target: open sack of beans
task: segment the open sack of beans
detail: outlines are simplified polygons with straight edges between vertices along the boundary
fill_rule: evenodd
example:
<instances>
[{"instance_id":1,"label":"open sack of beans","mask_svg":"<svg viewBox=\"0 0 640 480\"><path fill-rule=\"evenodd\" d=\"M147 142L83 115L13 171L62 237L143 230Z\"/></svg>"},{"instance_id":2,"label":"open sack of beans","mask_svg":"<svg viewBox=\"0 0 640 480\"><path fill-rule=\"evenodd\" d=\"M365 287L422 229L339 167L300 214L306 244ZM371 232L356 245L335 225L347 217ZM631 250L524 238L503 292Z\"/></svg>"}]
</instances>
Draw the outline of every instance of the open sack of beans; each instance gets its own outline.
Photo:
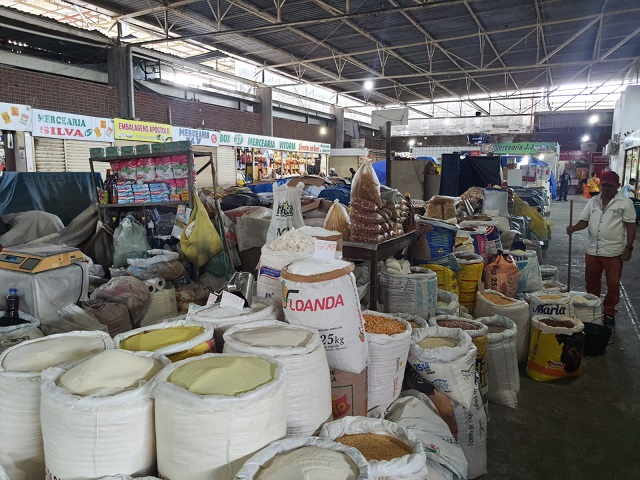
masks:
<instances>
[{"instance_id":1,"label":"open sack of beans","mask_svg":"<svg viewBox=\"0 0 640 480\"><path fill-rule=\"evenodd\" d=\"M320 437L355 448L360 451L369 463L372 479L423 480L427 474L426 458L423 446L413 434L401 426L386 420L362 417L347 417L325 424L321 430Z\"/></svg>"},{"instance_id":2,"label":"open sack of beans","mask_svg":"<svg viewBox=\"0 0 640 480\"><path fill-rule=\"evenodd\" d=\"M436 388L468 409L473 401L473 391L475 383L475 366L477 350L470 336L462 330L456 328L434 327L429 327L415 331L412 335L408 361L412 368L423 378L431 383Z\"/></svg>"},{"instance_id":3,"label":"open sack of beans","mask_svg":"<svg viewBox=\"0 0 640 480\"><path fill-rule=\"evenodd\" d=\"M488 402L513 408L517 407L520 384L516 344L517 340L517 328L515 323L507 317L496 315L496 316L476 318L487 326L487 348L486 359L488 366L489 387L488 396Z\"/></svg>"},{"instance_id":4,"label":"open sack of beans","mask_svg":"<svg viewBox=\"0 0 640 480\"><path fill-rule=\"evenodd\" d=\"M572 376L580 375L585 340L584 325L580 320L570 317L551 317L544 315L539 315L532 318L530 348L526 372L529 377L538 381L545 381Z\"/></svg>"},{"instance_id":5,"label":"open sack of beans","mask_svg":"<svg viewBox=\"0 0 640 480\"><path fill-rule=\"evenodd\" d=\"M234 480L280 480L284 478L311 478L317 480L368 480L372 478L368 461L357 449L326 439L315 437L293 437L274 441L247 460L236 476Z\"/></svg>"},{"instance_id":6,"label":"open sack of beans","mask_svg":"<svg viewBox=\"0 0 640 480\"><path fill-rule=\"evenodd\" d=\"M515 324L517 328L516 348L519 362L523 362L527 359L529 344L529 331L530 327L529 306L526 301L510 298L496 291L489 290L477 293L477 301L475 311L475 315L476 319L498 315L506 317L512 320Z\"/></svg>"},{"instance_id":7,"label":"open sack of beans","mask_svg":"<svg viewBox=\"0 0 640 480\"><path fill-rule=\"evenodd\" d=\"M368 380L368 405L369 409L380 406L385 408L398 398L401 388L411 340L412 329L405 320L385 314L372 311L363 311L369 353Z\"/></svg>"}]
</instances>

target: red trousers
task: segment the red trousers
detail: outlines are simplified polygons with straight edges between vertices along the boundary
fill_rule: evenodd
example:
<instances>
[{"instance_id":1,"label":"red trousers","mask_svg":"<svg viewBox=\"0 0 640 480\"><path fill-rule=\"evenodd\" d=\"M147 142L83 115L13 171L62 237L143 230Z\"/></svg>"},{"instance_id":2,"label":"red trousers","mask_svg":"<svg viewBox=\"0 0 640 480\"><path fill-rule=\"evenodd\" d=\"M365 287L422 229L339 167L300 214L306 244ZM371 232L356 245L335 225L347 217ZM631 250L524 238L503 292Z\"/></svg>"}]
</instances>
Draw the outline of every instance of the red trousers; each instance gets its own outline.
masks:
<instances>
[{"instance_id":1,"label":"red trousers","mask_svg":"<svg viewBox=\"0 0 640 480\"><path fill-rule=\"evenodd\" d=\"M585 275L587 293L600 297L601 293L601 277L604 269L607 291L603 305L603 314L615 315L620 296L620 282L623 263L621 256L613 257L608 257L594 256L587 254L585 256L586 260Z\"/></svg>"}]
</instances>

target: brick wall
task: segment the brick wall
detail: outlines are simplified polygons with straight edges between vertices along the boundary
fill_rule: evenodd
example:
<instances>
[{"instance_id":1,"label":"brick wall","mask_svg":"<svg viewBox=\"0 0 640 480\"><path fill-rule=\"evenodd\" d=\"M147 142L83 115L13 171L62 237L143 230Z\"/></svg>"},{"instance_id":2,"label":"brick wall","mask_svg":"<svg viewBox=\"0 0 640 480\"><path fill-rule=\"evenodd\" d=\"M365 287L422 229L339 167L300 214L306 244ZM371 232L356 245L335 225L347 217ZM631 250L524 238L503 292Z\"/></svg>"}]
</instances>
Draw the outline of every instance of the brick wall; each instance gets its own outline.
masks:
<instances>
[{"instance_id":1,"label":"brick wall","mask_svg":"<svg viewBox=\"0 0 640 480\"><path fill-rule=\"evenodd\" d=\"M9 67L0 66L0 101L12 103L28 104L35 108L90 116L113 117L117 116L118 104L118 94L115 88L95 83Z\"/></svg>"},{"instance_id":2,"label":"brick wall","mask_svg":"<svg viewBox=\"0 0 640 480\"><path fill-rule=\"evenodd\" d=\"M321 126L308 124L291 120L278 118L274 118L274 136L277 137L321 143L328 143L333 145L335 141L335 129L326 126L326 132L323 136L321 133Z\"/></svg>"}]
</instances>

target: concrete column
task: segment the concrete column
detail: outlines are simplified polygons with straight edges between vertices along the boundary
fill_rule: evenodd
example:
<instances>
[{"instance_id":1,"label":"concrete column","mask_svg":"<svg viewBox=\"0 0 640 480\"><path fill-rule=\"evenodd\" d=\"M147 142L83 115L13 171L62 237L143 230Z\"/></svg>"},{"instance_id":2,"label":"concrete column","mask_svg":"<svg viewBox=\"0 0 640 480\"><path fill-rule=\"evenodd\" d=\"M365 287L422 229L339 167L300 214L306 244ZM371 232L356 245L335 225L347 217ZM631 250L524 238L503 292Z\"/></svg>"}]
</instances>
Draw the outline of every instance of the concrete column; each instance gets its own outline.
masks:
<instances>
[{"instance_id":1,"label":"concrete column","mask_svg":"<svg viewBox=\"0 0 640 480\"><path fill-rule=\"evenodd\" d=\"M113 46L109 49L107 58L108 74L108 86L116 87L119 97L119 115L124 118L135 119L135 113L134 89L133 80L133 67L131 49L125 46Z\"/></svg>"},{"instance_id":2,"label":"concrete column","mask_svg":"<svg viewBox=\"0 0 640 480\"><path fill-rule=\"evenodd\" d=\"M333 107L333 113L335 117L335 148L340 149L344 147L344 107Z\"/></svg>"},{"instance_id":3,"label":"concrete column","mask_svg":"<svg viewBox=\"0 0 640 480\"><path fill-rule=\"evenodd\" d=\"M266 136L273 136L273 114L272 91L272 87L257 87L257 95L260 101L260 112L262 115L262 134Z\"/></svg>"}]
</instances>

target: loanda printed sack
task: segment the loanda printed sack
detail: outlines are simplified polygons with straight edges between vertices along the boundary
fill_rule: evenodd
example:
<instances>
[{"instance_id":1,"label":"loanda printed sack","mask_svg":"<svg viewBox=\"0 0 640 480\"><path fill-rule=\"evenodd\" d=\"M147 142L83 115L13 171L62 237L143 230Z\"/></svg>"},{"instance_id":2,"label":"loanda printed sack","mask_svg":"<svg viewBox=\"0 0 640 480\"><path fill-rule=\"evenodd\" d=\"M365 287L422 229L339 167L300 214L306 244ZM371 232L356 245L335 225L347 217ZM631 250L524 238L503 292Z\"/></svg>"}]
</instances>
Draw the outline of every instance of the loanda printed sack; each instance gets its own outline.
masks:
<instances>
[{"instance_id":1,"label":"loanda printed sack","mask_svg":"<svg viewBox=\"0 0 640 480\"><path fill-rule=\"evenodd\" d=\"M520 273L518 267L511 256L505 253L499 252L495 259L489 263L484 268L484 282L485 288L497 291L511 298L515 298L518 290L519 279Z\"/></svg>"},{"instance_id":2,"label":"loanda printed sack","mask_svg":"<svg viewBox=\"0 0 640 480\"><path fill-rule=\"evenodd\" d=\"M368 351L363 320L355 278L353 274L354 264L340 260L325 261L316 259L308 259L295 262L283 268L281 272L282 282L282 303L286 320L291 324L304 326L317 329L325 349L330 367L358 374L368 365Z\"/></svg>"},{"instance_id":3,"label":"loanda printed sack","mask_svg":"<svg viewBox=\"0 0 640 480\"><path fill-rule=\"evenodd\" d=\"M301 195L305 185L301 182L292 188L285 184L278 186L274 183L273 190L274 199L272 219L267 234L267 243L271 242L281 235L285 232L293 228L300 228L304 226L304 222L301 209Z\"/></svg>"}]
</instances>

